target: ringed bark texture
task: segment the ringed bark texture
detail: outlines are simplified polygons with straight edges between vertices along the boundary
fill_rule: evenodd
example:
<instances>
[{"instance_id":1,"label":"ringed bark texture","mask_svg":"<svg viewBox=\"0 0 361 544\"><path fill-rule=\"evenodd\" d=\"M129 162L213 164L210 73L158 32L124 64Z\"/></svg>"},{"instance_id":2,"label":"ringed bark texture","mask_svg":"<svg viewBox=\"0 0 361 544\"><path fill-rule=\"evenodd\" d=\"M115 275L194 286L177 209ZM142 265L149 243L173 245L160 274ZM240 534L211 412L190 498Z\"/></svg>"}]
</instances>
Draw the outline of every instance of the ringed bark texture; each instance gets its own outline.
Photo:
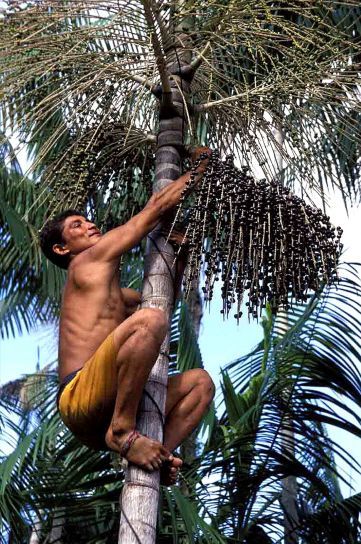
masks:
<instances>
[{"instance_id":1,"label":"ringed bark texture","mask_svg":"<svg viewBox=\"0 0 361 544\"><path fill-rule=\"evenodd\" d=\"M151 544L155 543L159 492L159 471L148 473L134 466L130 466L126 471L125 483L121 499L121 516L119 536L119 544ZM171 95L163 102L166 106L160 110L160 119L156 157L156 168L153 192L157 192L180 176L181 172L181 159L180 152L182 148L185 124L184 100L189 91L189 83L181 79L180 75L173 75L170 79ZM144 302L141 307L152 307L161 308L166 314L170 323L173 307L175 270L172 268L174 256L173 248L161 237L158 228L148 236L142 297ZM169 333L163 343L160 354L153 368L146 386L147 391L154 401L143 395L136 427L142 434L163 442L163 423L157 405L164 415L168 376L168 359L166 355L169 349ZM169 75L179 70L180 65L189 64L190 53L173 48L167 52L167 65Z\"/></svg>"}]
</instances>

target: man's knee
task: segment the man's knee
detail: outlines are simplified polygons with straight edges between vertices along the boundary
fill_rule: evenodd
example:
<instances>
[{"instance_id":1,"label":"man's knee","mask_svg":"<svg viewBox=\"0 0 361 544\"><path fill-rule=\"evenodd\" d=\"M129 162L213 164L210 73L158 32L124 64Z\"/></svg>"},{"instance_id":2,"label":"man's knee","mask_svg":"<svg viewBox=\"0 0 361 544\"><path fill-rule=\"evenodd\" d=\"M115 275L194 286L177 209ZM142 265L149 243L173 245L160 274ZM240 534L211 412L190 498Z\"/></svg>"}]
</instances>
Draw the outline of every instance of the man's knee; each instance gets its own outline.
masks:
<instances>
[{"instance_id":1,"label":"man's knee","mask_svg":"<svg viewBox=\"0 0 361 544\"><path fill-rule=\"evenodd\" d=\"M137 328L143 328L148 330L155 335L163 340L167 332L168 328L168 321L166 315L164 311L158 308L144 308L135 313L137 324Z\"/></svg>"},{"instance_id":2,"label":"man's knee","mask_svg":"<svg viewBox=\"0 0 361 544\"><path fill-rule=\"evenodd\" d=\"M213 400L215 393L215 387L214 383L212 379L206 370L202 369L197 369L196 381L197 385L201 390L202 399L208 404Z\"/></svg>"}]
</instances>

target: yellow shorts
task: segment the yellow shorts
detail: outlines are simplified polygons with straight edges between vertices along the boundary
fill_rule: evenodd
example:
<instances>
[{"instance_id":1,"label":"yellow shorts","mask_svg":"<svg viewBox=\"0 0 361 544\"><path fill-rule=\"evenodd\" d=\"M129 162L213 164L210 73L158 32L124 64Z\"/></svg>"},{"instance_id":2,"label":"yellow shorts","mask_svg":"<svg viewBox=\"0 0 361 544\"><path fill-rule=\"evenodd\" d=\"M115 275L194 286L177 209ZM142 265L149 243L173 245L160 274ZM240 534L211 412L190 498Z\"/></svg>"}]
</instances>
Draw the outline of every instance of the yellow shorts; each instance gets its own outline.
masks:
<instances>
[{"instance_id":1,"label":"yellow shorts","mask_svg":"<svg viewBox=\"0 0 361 544\"><path fill-rule=\"evenodd\" d=\"M117 379L116 352L114 344L113 331L102 343L93 355L77 373L73 379L67 384L60 395L59 404L60 415L65 424L80 441L89 447L98 450L107 449L104 439L112 417L117 391Z\"/></svg>"}]
</instances>

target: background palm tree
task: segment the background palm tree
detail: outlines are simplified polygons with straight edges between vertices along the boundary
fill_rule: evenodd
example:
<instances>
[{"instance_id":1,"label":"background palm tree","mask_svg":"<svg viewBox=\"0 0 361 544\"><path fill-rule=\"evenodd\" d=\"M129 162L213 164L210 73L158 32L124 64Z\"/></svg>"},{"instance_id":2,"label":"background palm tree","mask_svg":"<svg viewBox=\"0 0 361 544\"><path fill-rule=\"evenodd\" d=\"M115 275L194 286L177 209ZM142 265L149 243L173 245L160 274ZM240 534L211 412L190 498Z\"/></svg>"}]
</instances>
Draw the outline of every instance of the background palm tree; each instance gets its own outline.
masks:
<instances>
[{"instance_id":1,"label":"background palm tree","mask_svg":"<svg viewBox=\"0 0 361 544\"><path fill-rule=\"evenodd\" d=\"M61 206L87 206L99 222L110 227L138 210L149 196L155 135L158 131L157 172L169 180L179 175L179 148L184 142L207 141L223 150L231 148L253 169L256 161L269 181L275 174L277 165L273 155L281 149L274 132L282 126L282 152L286 162L282 180L309 197L314 188L323 196L325 182L339 187L346 202L358 197L358 154L359 138L357 84L360 45L358 40L359 8L357 2L226 2L204 6L199 2L108 2L106 7L75 2L41 2L22 4L11 2L2 20L3 73L2 82L3 101L2 118L5 132L13 131L34 153L33 171L36 176L32 204L27 203L23 218L29 224L41 224L45 214L54 212ZM52 278L52 293L58 293L59 278L34 248L30 263L42 285L50 287L44 278ZM19 264L18 253L14 251L3 266L10 276ZM5 242L9 226L8 219L2 232ZM15 285L10 295L20 297ZM162 158L162 149L168 146L170 150ZM37 292L37 286L28 291Z\"/></svg>"}]
</instances>

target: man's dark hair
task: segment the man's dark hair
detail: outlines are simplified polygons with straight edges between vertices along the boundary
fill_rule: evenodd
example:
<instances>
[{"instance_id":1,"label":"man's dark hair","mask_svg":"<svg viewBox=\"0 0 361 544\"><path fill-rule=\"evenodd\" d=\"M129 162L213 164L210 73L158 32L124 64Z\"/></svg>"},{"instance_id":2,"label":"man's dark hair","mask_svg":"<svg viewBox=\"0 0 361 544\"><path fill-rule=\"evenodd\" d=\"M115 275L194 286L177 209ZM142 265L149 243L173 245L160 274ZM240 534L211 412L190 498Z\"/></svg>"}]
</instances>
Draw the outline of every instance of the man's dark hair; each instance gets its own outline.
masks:
<instances>
[{"instance_id":1,"label":"man's dark hair","mask_svg":"<svg viewBox=\"0 0 361 544\"><path fill-rule=\"evenodd\" d=\"M84 213L78 210L68 209L58 214L47 221L41 230L39 236L41 249L47 258L56 265L64 269L68 268L70 261L70 255L59 255L53 251L53 244L60 244L64 243L63 235L64 222L67 217L74 215L86 217Z\"/></svg>"}]
</instances>

